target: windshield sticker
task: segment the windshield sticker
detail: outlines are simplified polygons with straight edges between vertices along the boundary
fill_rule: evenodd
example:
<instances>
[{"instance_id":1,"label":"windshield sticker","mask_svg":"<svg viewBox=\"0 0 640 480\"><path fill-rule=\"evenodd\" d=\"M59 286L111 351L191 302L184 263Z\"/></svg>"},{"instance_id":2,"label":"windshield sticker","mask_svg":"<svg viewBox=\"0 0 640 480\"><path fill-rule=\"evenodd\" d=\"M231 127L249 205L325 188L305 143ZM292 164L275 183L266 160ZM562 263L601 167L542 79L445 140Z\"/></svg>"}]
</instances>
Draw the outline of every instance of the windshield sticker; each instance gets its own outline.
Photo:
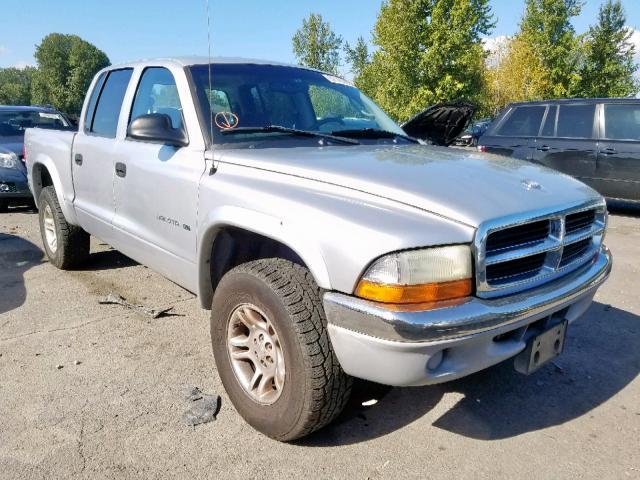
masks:
<instances>
[{"instance_id":1,"label":"windshield sticker","mask_svg":"<svg viewBox=\"0 0 640 480\"><path fill-rule=\"evenodd\" d=\"M219 112L215 114L214 120L215 124L221 129L225 130L228 129L232 129L237 127L239 123L239 118L235 113L231 112Z\"/></svg>"},{"instance_id":2,"label":"windshield sticker","mask_svg":"<svg viewBox=\"0 0 640 480\"><path fill-rule=\"evenodd\" d=\"M353 87L354 85L350 82L346 80L339 77L327 74L323 74L323 77L330 82L335 84L339 84L348 86Z\"/></svg>"},{"instance_id":3,"label":"windshield sticker","mask_svg":"<svg viewBox=\"0 0 640 480\"><path fill-rule=\"evenodd\" d=\"M58 114L53 113L37 112L39 113L39 117L43 118L52 119L56 120L60 118Z\"/></svg>"}]
</instances>

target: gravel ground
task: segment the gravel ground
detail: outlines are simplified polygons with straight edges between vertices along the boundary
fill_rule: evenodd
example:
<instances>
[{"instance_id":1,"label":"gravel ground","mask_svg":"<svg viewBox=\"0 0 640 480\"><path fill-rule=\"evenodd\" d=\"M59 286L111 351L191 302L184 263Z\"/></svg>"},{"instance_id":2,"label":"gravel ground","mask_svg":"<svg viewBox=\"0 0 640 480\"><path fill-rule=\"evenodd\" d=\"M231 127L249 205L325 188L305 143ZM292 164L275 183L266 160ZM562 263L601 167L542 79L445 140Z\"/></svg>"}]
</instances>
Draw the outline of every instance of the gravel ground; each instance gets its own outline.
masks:
<instances>
[{"instance_id":1,"label":"gravel ground","mask_svg":"<svg viewBox=\"0 0 640 480\"><path fill-rule=\"evenodd\" d=\"M420 388L387 388L365 383L358 385L357 394L343 416L331 426L295 444L281 444L261 436L242 421L225 395L212 360L207 312L200 310L194 295L94 240L91 261L81 270L62 273L44 261L35 213L18 209L0 216L0 478L269 478L296 477L319 478L635 478L640 479L640 313L640 210L618 206L611 217L607 242L615 256L614 272L585 317L570 328L564 355L529 378L515 373L510 362L446 385ZM206 393L222 395L222 405L217 421L188 428L181 419L188 406L184 396L185 386L196 386ZM117 305L99 305L98 299L112 292L149 307L174 307L172 316L149 320ZM373 398L378 402L365 408L362 403Z\"/></svg>"}]
</instances>

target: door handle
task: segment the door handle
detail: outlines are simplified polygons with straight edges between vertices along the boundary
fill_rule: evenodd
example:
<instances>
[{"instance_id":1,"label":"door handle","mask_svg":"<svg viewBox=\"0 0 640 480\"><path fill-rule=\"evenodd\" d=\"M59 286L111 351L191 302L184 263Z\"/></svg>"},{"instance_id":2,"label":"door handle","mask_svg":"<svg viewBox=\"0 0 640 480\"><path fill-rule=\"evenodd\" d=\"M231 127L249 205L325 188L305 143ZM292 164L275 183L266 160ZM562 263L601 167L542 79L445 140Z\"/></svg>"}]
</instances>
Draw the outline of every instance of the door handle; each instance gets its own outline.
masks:
<instances>
[{"instance_id":1,"label":"door handle","mask_svg":"<svg viewBox=\"0 0 640 480\"><path fill-rule=\"evenodd\" d=\"M119 162L118 161L115 165L115 171L117 176L121 177L125 177L126 175L126 164Z\"/></svg>"},{"instance_id":2,"label":"door handle","mask_svg":"<svg viewBox=\"0 0 640 480\"><path fill-rule=\"evenodd\" d=\"M76 153L74 157L74 160L77 165L80 166L83 164L83 157L80 153Z\"/></svg>"},{"instance_id":3,"label":"door handle","mask_svg":"<svg viewBox=\"0 0 640 480\"><path fill-rule=\"evenodd\" d=\"M543 145L539 147L537 147L537 150L546 152L550 150L550 147L547 145Z\"/></svg>"},{"instance_id":4,"label":"door handle","mask_svg":"<svg viewBox=\"0 0 640 480\"><path fill-rule=\"evenodd\" d=\"M612 155L617 153L617 152L615 148L606 148L600 151L603 155Z\"/></svg>"}]
</instances>

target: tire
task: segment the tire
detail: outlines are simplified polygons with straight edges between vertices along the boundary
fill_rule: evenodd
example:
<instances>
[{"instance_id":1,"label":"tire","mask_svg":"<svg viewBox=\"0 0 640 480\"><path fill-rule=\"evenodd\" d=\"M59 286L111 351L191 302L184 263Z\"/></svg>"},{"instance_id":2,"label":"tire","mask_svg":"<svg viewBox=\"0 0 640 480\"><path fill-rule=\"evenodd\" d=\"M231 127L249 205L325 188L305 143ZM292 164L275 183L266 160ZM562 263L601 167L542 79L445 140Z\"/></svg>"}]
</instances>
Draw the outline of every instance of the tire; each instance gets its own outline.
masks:
<instances>
[{"instance_id":1,"label":"tire","mask_svg":"<svg viewBox=\"0 0 640 480\"><path fill-rule=\"evenodd\" d=\"M263 259L243 264L229 271L222 279L216 290L212 303L211 330L214 357L223 384L232 402L239 413L253 428L278 441L290 441L303 437L328 424L342 412L351 394L352 379L344 373L331 347L319 288L307 268L282 259ZM272 325L274 343L280 346L278 350L285 362L280 364L275 354L277 367L284 365L283 381L278 394L277 372L267 389L267 401L260 401L242 385L238 362L232 363L231 354L226 342L235 324L233 320L243 316L247 318L261 314L264 320ZM245 361L249 374L256 369L250 361ZM247 343L252 343L248 332ZM246 315L248 308L252 315Z\"/></svg>"},{"instance_id":2,"label":"tire","mask_svg":"<svg viewBox=\"0 0 640 480\"><path fill-rule=\"evenodd\" d=\"M88 258L90 246L90 236L82 229L67 222L61 210L54 187L49 186L42 189L38 202L40 230L45 251L50 263L63 270L70 269L81 264ZM55 233L55 247L52 241L48 240L47 227L50 233Z\"/></svg>"},{"instance_id":3,"label":"tire","mask_svg":"<svg viewBox=\"0 0 640 480\"><path fill-rule=\"evenodd\" d=\"M8 200L6 200L0 199L0 213L4 213L8 212L8 208L9 204Z\"/></svg>"}]
</instances>

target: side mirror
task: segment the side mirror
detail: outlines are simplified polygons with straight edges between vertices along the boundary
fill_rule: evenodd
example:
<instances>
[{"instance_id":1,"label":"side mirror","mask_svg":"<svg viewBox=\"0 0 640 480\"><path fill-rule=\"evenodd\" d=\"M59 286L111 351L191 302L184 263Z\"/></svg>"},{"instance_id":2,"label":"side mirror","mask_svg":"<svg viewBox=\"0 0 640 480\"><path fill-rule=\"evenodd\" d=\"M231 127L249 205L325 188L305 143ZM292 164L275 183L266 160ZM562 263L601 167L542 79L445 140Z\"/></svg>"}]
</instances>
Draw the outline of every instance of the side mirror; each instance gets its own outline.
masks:
<instances>
[{"instance_id":1,"label":"side mirror","mask_svg":"<svg viewBox=\"0 0 640 480\"><path fill-rule=\"evenodd\" d=\"M133 139L150 142L158 142L180 147L188 145L188 139L186 133L183 128L173 128L170 117L165 114L153 113L140 116L133 120L130 124L127 130L127 136Z\"/></svg>"}]
</instances>

